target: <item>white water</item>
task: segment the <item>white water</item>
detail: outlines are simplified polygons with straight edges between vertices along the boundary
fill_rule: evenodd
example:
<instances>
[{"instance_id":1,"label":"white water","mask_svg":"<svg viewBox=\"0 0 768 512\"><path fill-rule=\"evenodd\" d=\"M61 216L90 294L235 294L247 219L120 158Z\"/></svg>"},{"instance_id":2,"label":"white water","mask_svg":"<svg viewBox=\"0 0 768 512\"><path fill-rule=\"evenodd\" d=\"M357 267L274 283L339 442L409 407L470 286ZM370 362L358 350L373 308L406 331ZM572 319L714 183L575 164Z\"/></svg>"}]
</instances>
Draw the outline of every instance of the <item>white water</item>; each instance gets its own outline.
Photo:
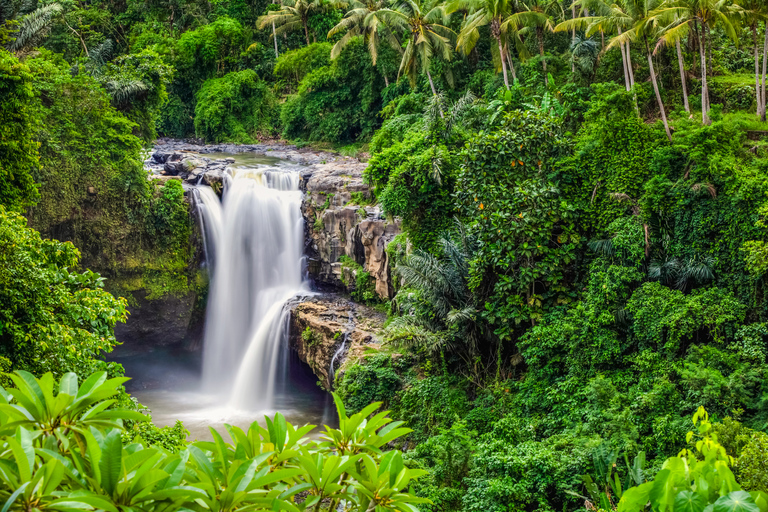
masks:
<instances>
[{"instance_id":1,"label":"white water","mask_svg":"<svg viewBox=\"0 0 768 512\"><path fill-rule=\"evenodd\" d=\"M225 187L223 202L217 212L218 200L210 189L200 188L200 199L205 207L202 211L206 251L213 254L212 282L208 301L203 358L203 391L227 398L229 407L239 410L263 410L273 408L277 385L287 370L287 314L284 307L286 301L303 290L302 267L303 241L303 221L300 210L302 195L299 189L299 174L292 170L235 168Z\"/></svg>"}]
</instances>

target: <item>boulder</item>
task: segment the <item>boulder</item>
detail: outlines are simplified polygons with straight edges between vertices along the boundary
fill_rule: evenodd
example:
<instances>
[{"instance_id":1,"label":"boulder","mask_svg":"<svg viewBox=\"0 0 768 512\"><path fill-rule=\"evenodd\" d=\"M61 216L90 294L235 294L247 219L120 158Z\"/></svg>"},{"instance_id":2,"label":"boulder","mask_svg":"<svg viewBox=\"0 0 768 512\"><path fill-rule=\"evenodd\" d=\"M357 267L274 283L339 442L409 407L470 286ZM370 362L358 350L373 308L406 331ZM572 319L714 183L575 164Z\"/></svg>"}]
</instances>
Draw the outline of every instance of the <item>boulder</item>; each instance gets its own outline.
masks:
<instances>
[{"instance_id":1,"label":"boulder","mask_svg":"<svg viewBox=\"0 0 768 512\"><path fill-rule=\"evenodd\" d=\"M369 202L372 194L368 185L363 182L362 175L365 164L355 161L343 161L312 166L302 172L302 176L306 195L302 206L306 228L306 252L308 256L308 271L319 287L353 289L355 281L353 273L346 269L350 275L343 275L345 268L340 262L343 256L351 258L375 279L375 289L382 298L392 298L394 291L391 281L391 272L386 247L401 230L399 219L389 220L383 216L380 208L376 206L359 206L356 201Z\"/></svg>"},{"instance_id":2,"label":"boulder","mask_svg":"<svg viewBox=\"0 0 768 512\"><path fill-rule=\"evenodd\" d=\"M355 303L338 295L328 294L299 300L292 304L289 336L291 349L295 350L301 360L309 365L323 386L329 390L333 389L335 378L334 373L339 376L352 363L359 359L367 348L379 348L381 331L387 315L368 307Z\"/></svg>"}]
</instances>

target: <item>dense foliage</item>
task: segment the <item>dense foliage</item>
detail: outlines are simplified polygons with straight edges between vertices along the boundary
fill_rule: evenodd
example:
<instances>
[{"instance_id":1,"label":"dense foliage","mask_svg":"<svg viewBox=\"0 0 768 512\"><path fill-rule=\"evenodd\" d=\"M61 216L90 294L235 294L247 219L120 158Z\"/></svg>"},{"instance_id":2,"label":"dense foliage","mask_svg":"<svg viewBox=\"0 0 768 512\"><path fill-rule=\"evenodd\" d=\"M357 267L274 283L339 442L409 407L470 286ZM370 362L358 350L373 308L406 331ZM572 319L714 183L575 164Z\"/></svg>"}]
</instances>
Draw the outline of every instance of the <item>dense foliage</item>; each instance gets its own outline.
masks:
<instances>
[{"instance_id":1,"label":"dense foliage","mask_svg":"<svg viewBox=\"0 0 768 512\"><path fill-rule=\"evenodd\" d=\"M408 431L382 413L366 420L381 404L374 404L349 417L339 402L340 429L325 428L319 441L308 441L307 436L315 426L294 427L279 413L266 420L266 428L255 422L246 431L227 425L231 443L226 443L220 433L211 428L214 442L196 442L175 453L148 442L139 435L125 442L124 420L146 421L142 414L114 406L118 387L126 378L107 379L105 372L94 373L80 384L75 373L65 373L57 384L50 372L38 379L26 371L11 375L15 388L0 391L0 443L4 452L0 483L0 496L6 510L121 510L126 508L146 510L317 510L321 502L328 501L333 511L340 502L349 511L375 510L412 512L415 504L426 501L407 493L408 485L424 471L406 468L401 452L381 449Z\"/></svg>"},{"instance_id":2,"label":"dense foliage","mask_svg":"<svg viewBox=\"0 0 768 512\"><path fill-rule=\"evenodd\" d=\"M572 510L766 512L768 484L768 203L765 66L768 61L767 6L758 0L593 0L341 2L295 0L272 4L256 0L41 3L0 2L0 92L0 213L4 266L0 269L2 369L62 375L61 407L70 405L77 381L105 386L97 369L121 374L97 359L114 345L113 324L124 317L126 303L103 292L98 274L76 269L79 254L70 244L42 240L16 212L26 213L32 227L80 248L85 263L113 273L151 274L163 290L192 267L191 228L181 182L147 182L141 151L156 136L196 136L212 142L249 142L278 135L298 143L345 145L344 153L371 156L364 177L386 217L402 219L403 231L386 251L395 289L382 346L359 355L336 380L340 398L356 414L325 433L329 439L293 446L307 432L284 425L280 415L266 429L232 430L233 441L185 445L182 425L160 431L130 412L118 423L128 397L97 411L105 420L55 438L43 422L6 425L40 396L54 401L53 378L16 374L15 406L2 407L6 499L61 510L121 507L217 509L245 506L294 509L376 509L365 499L403 490L396 477L424 476L412 484L425 510L502 512ZM375 302L377 289L365 268L344 259L342 274L356 274L355 300ZM382 400L412 431L383 426L368 404ZM405 454L363 448L391 435ZM412 510L404 493L383 509ZM344 432L354 421L366 444ZM34 385L46 389L24 403ZM145 482L151 490L130 502ZM692 416L697 431L686 438Z\"/></svg>"}]
</instances>

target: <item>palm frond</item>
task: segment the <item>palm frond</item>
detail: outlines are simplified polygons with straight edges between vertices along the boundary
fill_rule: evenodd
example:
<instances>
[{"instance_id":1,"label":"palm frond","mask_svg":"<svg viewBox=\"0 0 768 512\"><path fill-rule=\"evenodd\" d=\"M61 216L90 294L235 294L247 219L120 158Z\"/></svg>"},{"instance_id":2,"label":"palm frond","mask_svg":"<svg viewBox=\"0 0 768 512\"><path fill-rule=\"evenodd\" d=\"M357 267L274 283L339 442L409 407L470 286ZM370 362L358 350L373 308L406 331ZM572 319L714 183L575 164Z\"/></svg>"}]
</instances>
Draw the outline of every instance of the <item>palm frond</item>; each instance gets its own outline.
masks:
<instances>
[{"instance_id":1,"label":"palm frond","mask_svg":"<svg viewBox=\"0 0 768 512\"><path fill-rule=\"evenodd\" d=\"M58 14L62 13L62 6L58 3L53 3L46 6L41 7L23 17L15 35L15 39L9 45L10 50L17 51L28 46L34 41L42 37Z\"/></svg>"}]
</instances>

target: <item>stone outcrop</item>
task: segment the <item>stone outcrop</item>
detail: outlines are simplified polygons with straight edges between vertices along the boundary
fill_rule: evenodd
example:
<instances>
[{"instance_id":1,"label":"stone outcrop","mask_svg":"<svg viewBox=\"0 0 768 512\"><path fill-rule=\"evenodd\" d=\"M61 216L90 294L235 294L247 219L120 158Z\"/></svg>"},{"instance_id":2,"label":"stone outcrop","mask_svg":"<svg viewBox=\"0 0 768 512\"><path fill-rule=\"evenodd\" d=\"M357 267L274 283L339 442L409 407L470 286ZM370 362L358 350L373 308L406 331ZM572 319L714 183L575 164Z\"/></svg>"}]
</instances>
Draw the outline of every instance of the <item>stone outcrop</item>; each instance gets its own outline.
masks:
<instances>
[{"instance_id":1,"label":"stone outcrop","mask_svg":"<svg viewBox=\"0 0 768 512\"><path fill-rule=\"evenodd\" d=\"M141 288L132 292L123 291L119 294L127 297L130 293L128 309L130 313L126 323L118 323L115 327L116 338L123 344L116 348L115 353L121 356L127 356L151 351L159 347L183 344L190 347L199 346L202 333L202 313L195 309L197 297L195 292L191 290L184 294L169 294L149 300L145 289Z\"/></svg>"},{"instance_id":2,"label":"stone outcrop","mask_svg":"<svg viewBox=\"0 0 768 512\"><path fill-rule=\"evenodd\" d=\"M353 289L355 281L354 276L358 266L371 275L375 281L376 292L383 298L391 298L394 292L386 247L400 231L399 220L389 221L382 213L380 207L367 205L371 200L371 189L363 182L362 175L365 164L352 160L348 162L335 162L311 166L303 172L306 197L302 207L305 220L308 263L309 272L319 286ZM345 255L356 265L345 265L341 260Z\"/></svg>"},{"instance_id":3,"label":"stone outcrop","mask_svg":"<svg viewBox=\"0 0 768 512\"><path fill-rule=\"evenodd\" d=\"M290 344L302 361L309 365L322 384L327 389L333 389L334 379L341 375L347 366L360 358L367 348L379 348L380 334L386 315L368 307L358 304L338 295L328 294L297 301L291 305Z\"/></svg>"}]
</instances>

